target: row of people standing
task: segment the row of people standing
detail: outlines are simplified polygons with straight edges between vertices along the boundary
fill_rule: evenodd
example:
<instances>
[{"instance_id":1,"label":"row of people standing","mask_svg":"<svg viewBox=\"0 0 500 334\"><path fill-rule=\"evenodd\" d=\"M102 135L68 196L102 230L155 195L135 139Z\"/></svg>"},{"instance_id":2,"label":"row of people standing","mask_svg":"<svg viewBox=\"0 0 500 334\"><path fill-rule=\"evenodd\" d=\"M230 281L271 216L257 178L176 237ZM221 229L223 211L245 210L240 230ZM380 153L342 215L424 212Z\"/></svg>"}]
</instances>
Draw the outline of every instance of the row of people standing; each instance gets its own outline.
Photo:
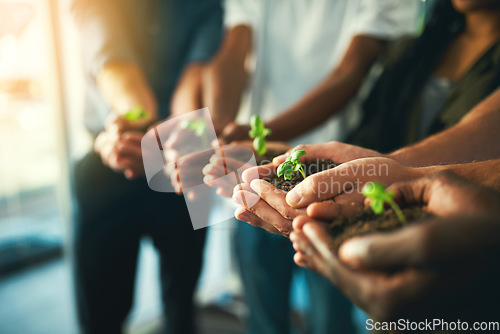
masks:
<instances>
[{"instance_id":1,"label":"row of people standing","mask_svg":"<svg viewBox=\"0 0 500 334\"><path fill-rule=\"evenodd\" d=\"M111 1L73 0L72 10L81 31L89 79L89 102L86 123L96 139L95 150L76 165L76 195L78 210L74 234L76 281L79 318L84 332L119 332L131 305L139 239L150 234L160 254L162 290L168 333L190 333L195 331L192 298L201 263L205 231L192 231L184 200L173 194L159 194L149 190L144 180L140 144L144 126L152 122L209 106L221 143L247 138L250 114L260 114L272 132L271 139L300 143L346 140L383 150L391 150L390 145L401 146L455 123L473 106L493 90L498 79L498 43L488 32L476 39L467 40L469 18L485 9L457 0L438 0L422 36L393 41L403 36L416 34L422 13L419 1L376 0L366 1L225 1ZM296 270L292 260L293 250L289 241L242 223L237 225L236 242L244 289L250 311L248 331L252 333L285 333L290 331L289 292L292 272ZM311 298L310 322L313 333L354 332L350 302L323 278L307 270L306 275ZM386 52L387 66L366 101L361 128L355 131L345 107L355 97L371 67ZM143 105L151 114L149 119L131 125L121 116L136 105ZM413 129L400 125L409 123Z\"/></svg>"}]
</instances>

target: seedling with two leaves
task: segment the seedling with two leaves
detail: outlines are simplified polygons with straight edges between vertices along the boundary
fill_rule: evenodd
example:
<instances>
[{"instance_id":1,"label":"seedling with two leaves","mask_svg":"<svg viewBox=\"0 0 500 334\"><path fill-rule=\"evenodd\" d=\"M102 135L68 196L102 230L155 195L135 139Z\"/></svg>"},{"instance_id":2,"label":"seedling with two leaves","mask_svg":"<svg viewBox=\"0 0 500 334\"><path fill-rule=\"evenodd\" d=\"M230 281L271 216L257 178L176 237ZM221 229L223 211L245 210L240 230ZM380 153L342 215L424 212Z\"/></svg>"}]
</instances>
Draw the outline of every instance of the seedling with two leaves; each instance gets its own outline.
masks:
<instances>
[{"instance_id":1,"label":"seedling with two leaves","mask_svg":"<svg viewBox=\"0 0 500 334\"><path fill-rule=\"evenodd\" d=\"M264 123L258 115L252 115L250 125L251 125L251 129L249 133L250 138L254 139L253 142L253 146L256 152L260 155L265 155L267 148L267 142L265 137L271 134L271 130L265 127Z\"/></svg>"},{"instance_id":2,"label":"seedling with two leaves","mask_svg":"<svg viewBox=\"0 0 500 334\"><path fill-rule=\"evenodd\" d=\"M393 199L394 195L394 191L387 191L385 187L381 184L376 182L367 182L362 189L362 192L364 196L371 199L370 207L375 214L382 214L384 211L384 203L389 204L396 214L402 225L406 225L406 221L405 217L403 213L397 204Z\"/></svg>"},{"instance_id":3,"label":"seedling with two leaves","mask_svg":"<svg viewBox=\"0 0 500 334\"><path fill-rule=\"evenodd\" d=\"M302 156L306 155L306 150L300 150L294 149L286 160L278 167L277 172L277 176L283 176L285 180L291 180L294 172L298 171L302 175L305 180L306 177L305 172L301 161L299 160Z\"/></svg>"}]
</instances>

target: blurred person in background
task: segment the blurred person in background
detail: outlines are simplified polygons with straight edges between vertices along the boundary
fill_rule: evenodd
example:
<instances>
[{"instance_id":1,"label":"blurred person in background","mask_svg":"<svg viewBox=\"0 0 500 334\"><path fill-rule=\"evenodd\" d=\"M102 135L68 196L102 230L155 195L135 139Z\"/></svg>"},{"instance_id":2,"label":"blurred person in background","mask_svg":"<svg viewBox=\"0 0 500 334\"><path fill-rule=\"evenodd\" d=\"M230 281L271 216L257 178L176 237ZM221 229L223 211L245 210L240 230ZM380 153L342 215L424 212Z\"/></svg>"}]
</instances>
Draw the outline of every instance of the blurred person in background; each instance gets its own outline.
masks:
<instances>
[{"instance_id":1,"label":"blurred person in background","mask_svg":"<svg viewBox=\"0 0 500 334\"><path fill-rule=\"evenodd\" d=\"M344 139L350 128L349 115L341 112L358 91L365 75L384 48L387 42L401 35L417 31L418 1L348 1L342 0L288 1L253 1L227 0L225 8L226 35L217 55L205 67L202 80L204 103L208 105L221 129L218 141L222 144L248 139L250 114L260 115L271 132L270 140L309 142ZM287 239L275 236L246 224L238 224L236 228L236 245L247 303L250 311L248 327L249 333L290 333L290 291L292 275L296 268L292 261L293 251L291 244ZM323 278L311 272L305 272L311 299L306 327L313 333L350 333L355 331L351 318L352 305ZM241 99L249 110L240 109Z\"/></svg>"},{"instance_id":2,"label":"blurred person in background","mask_svg":"<svg viewBox=\"0 0 500 334\"><path fill-rule=\"evenodd\" d=\"M138 253L141 237L149 234L160 255L162 298L166 320L166 333L190 334L195 332L193 294L201 267L205 230L193 230L184 199L172 193L158 193L149 189L145 179L141 153L141 140L146 128L154 122L169 117L172 94L178 82L192 73L199 74L203 62L208 61L218 47L222 30L222 9L219 0L189 1L71 0L71 8L81 35L84 57L89 80L87 107L85 118L86 126L95 138L95 151L90 152L76 165L74 182L77 210L73 235L73 244L77 308L82 333L120 333L126 317L132 305ZM147 112L147 118L132 123L123 115L137 106L142 106ZM202 107L198 105L183 111L187 112Z\"/></svg>"}]
</instances>

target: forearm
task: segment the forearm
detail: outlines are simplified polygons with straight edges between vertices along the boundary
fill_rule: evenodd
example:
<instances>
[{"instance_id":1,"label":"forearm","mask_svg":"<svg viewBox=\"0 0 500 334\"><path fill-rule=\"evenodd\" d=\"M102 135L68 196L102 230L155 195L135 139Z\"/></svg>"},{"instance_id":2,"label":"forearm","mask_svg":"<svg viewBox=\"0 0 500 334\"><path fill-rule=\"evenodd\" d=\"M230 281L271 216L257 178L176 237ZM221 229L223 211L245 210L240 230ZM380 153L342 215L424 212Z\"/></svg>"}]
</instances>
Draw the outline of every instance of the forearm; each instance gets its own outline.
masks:
<instances>
[{"instance_id":1,"label":"forearm","mask_svg":"<svg viewBox=\"0 0 500 334\"><path fill-rule=\"evenodd\" d=\"M500 173L497 172L500 170L500 159L494 159L496 160L491 160L461 164L443 165L431 166L419 168L426 175L434 174L440 171L450 171L467 179L475 183L500 191Z\"/></svg>"},{"instance_id":2,"label":"forearm","mask_svg":"<svg viewBox=\"0 0 500 334\"><path fill-rule=\"evenodd\" d=\"M333 114L340 111L351 99L358 91L368 70L374 62L383 49L384 45L384 41L371 37L359 35L353 38L349 47L339 65L320 83L294 105L290 108L266 123L266 127L270 128L272 132L270 139L277 140L289 140L314 128L323 122Z\"/></svg>"},{"instance_id":3,"label":"forearm","mask_svg":"<svg viewBox=\"0 0 500 334\"><path fill-rule=\"evenodd\" d=\"M355 75L351 74L334 72L296 104L287 110L270 120L266 125L272 132L269 138L272 140L286 141L298 136L314 128L319 125L335 113L341 110L356 93L362 80L362 75Z\"/></svg>"},{"instance_id":4,"label":"forearm","mask_svg":"<svg viewBox=\"0 0 500 334\"><path fill-rule=\"evenodd\" d=\"M211 113L214 120L217 124L224 125L235 120L238 112L242 94L245 88L248 77L248 72L246 68L247 59L252 51L252 31L250 27L246 25L240 25L232 28L228 31L220 48L214 58L206 69L206 77L209 78L208 84L203 86L205 101L211 108Z\"/></svg>"},{"instance_id":5,"label":"forearm","mask_svg":"<svg viewBox=\"0 0 500 334\"><path fill-rule=\"evenodd\" d=\"M201 90L202 92L202 79L203 63L194 62L187 65L183 71L171 100L171 116L176 117L189 112L194 111L203 107Z\"/></svg>"},{"instance_id":6,"label":"forearm","mask_svg":"<svg viewBox=\"0 0 500 334\"><path fill-rule=\"evenodd\" d=\"M157 116L157 102L153 92L142 69L137 64L130 62L112 62L106 64L97 75L96 80L97 86L101 94L108 105L117 114L122 115L135 106L141 106L150 113L151 117L154 118Z\"/></svg>"},{"instance_id":7,"label":"forearm","mask_svg":"<svg viewBox=\"0 0 500 334\"><path fill-rule=\"evenodd\" d=\"M218 61L223 61L232 63L242 69L244 69L246 59L252 50L252 28L246 25L239 25L229 29L226 34L222 43L214 59Z\"/></svg>"},{"instance_id":8,"label":"forearm","mask_svg":"<svg viewBox=\"0 0 500 334\"><path fill-rule=\"evenodd\" d=\"M387 156L409 166L425 166L443 164L465 163L467 162L488 160L500 157L500 147L498 143L500 140L500 133L498 130L498 124L500 124L500 111L497 106L500 104L500 90L491 95L466 115L459 123L452 127L428 138L414 145L400 149Z\"/></svg>"}]
</instances>

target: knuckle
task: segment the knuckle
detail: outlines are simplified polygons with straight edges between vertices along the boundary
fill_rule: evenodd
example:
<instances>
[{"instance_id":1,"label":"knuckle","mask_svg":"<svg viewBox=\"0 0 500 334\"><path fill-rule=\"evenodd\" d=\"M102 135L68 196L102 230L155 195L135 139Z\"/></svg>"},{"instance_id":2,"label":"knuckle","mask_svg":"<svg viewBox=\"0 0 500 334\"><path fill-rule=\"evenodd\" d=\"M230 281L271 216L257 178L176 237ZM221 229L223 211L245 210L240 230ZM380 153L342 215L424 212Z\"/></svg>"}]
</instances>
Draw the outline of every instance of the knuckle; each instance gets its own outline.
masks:
<instances>
[{"instance_id":1,"label":"knuckle","mask_svg":"<svg viewBox=\"0 0 500 334\"><path fill-rule=\"evenodd\" d=\"M293 220L295 218L296 214L296 210L293 209L287 206L283 207L281 207L280 210L279 209L281 215L285 218L289 220Z\"/></svg>"}]
</instances>

